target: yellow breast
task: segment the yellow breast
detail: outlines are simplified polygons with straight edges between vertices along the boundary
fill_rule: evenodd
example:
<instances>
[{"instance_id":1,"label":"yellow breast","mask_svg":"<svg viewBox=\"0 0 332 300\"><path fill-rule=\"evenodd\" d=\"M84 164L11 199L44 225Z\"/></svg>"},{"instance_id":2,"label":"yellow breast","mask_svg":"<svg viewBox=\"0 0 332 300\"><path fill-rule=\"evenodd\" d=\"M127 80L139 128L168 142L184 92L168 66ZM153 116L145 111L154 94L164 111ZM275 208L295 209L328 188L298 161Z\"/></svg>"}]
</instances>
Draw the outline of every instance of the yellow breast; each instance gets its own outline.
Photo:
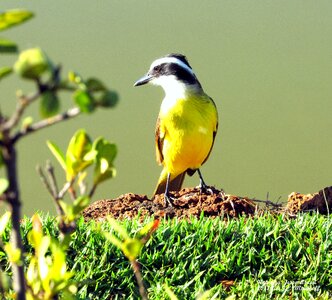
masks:
<instances>
[{"instance_id":1,"label":"yellow breast","mask_svg":"<svg viewBox=\"0 0 332 300\"><path fill-rule=\"evenodd\" d=\"M175 176L189 169L196 169L200 167L207 157L213 144L214 132L216 132L218 120L217 112L214 102L205 94L189 95L185 98L173 100L165 99L162 104L160 114L160 130L163 140L162 154L164 159L163 164L169 173Z\"/></svg>"}]
</instances>

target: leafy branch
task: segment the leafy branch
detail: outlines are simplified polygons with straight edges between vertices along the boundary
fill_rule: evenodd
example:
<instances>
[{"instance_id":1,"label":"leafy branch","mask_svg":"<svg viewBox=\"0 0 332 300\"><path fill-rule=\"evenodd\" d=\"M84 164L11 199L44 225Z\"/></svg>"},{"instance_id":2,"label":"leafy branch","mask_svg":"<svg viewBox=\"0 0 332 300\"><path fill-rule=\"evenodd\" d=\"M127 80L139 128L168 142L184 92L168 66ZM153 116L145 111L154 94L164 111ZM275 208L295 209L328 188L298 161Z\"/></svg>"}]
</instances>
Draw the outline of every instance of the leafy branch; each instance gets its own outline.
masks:
<instances>
[{"instance_id":1,"label":"leafy branch","mask_svg":"<svg viewBox=\"0 0 332 300\"><path fill-rule=\"evenodd\" d=\"M111 233L105 231L101 231L105 238L121 250L126 257L129 261L133 270L138 286L140 295L143 300L148 300L148 295L144 283L142 274L140 269L140 265L137 259L141 252L144 246L148 241L151 237L153 233L157 230L160 221L157 219L145 225L134 237L130 237L128 232L115 220L109 217L108 220L109 223L113 229L117 236Z\"/></svg>"},{"instance_id":2,"label":"leafy branch","mask_svg":"<svg viewBox=\"0 0 332 300\"><path fill-rule=\"evenodd\" d=\"M99 107L114 107L118 100L117 93L109 89L99 80L95 78L84 79L75 72L69 72L68 76L63 76L60 66L53 63L41 48L32 48L20 52L14 65L0 67L0 81L14 73L24 80L32 82L36 87L36 91L30 94L26 94L22 92L17 92L17 103L16 108L10 116L3 115L0 110L0 167L4 165L6 178L0 178L0 199L8 204L11 212L11 221L12 225L11 242L12 252L18 254L12 262L13 280L14 291L18 300L26 299L23 256L24 256L20 231L21 209L20 187L17 169L17 162L16 143L22 138L53 125L73 118L83 113L92 113ZM72 186L78 174L72 172L63 189L58 191L53 171L48 169L48 180L40 170L41 176L57 203L60 203L67 190L75 200L73 206L80 207L87 201L88 197L77 199L73 192ZM32 18L33 13L23 10L13 10L0 13L0 31L20 24ZM0 53L18 53L18 47L15 42L0 37ZM61 112L61 103L58 95L61 90L72 94L73 107ZM28 107L35 103L39 103L40 120L34 121L30 116L24 117ZM101 154L101 158L95 157L100 170L105 170L105 159ZM63 205L57 205L58 212L63 216L68 213ZM96 186L100 182L94 182L94 186L89 193L91 197ZM101 140L95 146L100 145L105 141ZM77 171L73 166L72 171ZM102 175L99 180L104 180Z\"/></svg>"},{"instance_id":3,"label":"leafy branch","mask_svg":"<svg viewBox=\"0 0 332 300\"><path fill-rule=\"evenodd\" d=\"M79 129L73 136L70 141L65 155L54 142L47 141L47 145L65 172L66 180L61 190L59 189L53 167L50 162L46 163L45 171L38 165L37 170L43 183L53 199L60 219L60 230L64 235L72 232L75 228L75 221L82 210L86 207L94 193L98 185L106 180L115 176L116 172L113 163L117 153L117 148L115 144L111 143L100 137L93 142L84 129ZM89 192L85 180L87 176L87 170L90 166L94 166L93 173L93 184ZM64 201L64 196L68 191L73 202L74 203L68 204Z\"/></svg>"}]
</instances>

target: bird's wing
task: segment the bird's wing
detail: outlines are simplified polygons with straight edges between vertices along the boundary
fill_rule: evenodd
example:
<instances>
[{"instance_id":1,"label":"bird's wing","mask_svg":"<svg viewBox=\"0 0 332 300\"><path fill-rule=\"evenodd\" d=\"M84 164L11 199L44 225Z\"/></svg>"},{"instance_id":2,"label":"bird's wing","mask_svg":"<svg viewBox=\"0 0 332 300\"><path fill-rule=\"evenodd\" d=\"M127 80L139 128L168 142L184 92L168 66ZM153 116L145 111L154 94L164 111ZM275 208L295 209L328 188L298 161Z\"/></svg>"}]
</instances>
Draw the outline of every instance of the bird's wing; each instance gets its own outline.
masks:
<instances>
[{"instance_id":1,"label":"bird's wing","mask_svg":"<svg viewBox=\"0 0 332 300\"><path fill-rule=\"evenodd\" d=\"M163 149L163 145L165 134L165 129L160 126L160 118L158 117L156 125L155 135L156 153L156 159L159 164L163 164L162 163L164 159L162 151Z\"/></svg>"},{"instance_id":2,"label":"bird's wing","mask_svg":"<svg viewBox=\"0 0 332 300\"><path fill-rule=\"evenodd\" d=\"M202 164L203 165L207 160L208 159L213 147L217 131L217 128L214 132L213 130L213 141L209 152ZM217 126L218 128L218 124L217 122Z\"/></svg>"},{"instance_id":3,"label":"bird's wing","mask_svg":"<svg viewBox=\"0 0 332 300\"><path fill-rule=\"evenodd\" d=\"M218 120L218 114L216 109L215 113L216 111L216 122L215 127L213 131L213 139L211 147L209 152L207 156L203 162L202 165L206 162L209 157L210 154L212 150L214 143L218 128L219 123ZM209 97L214 105L215 105L215 104L212 98Z\"/></svg>"}]
</instances>

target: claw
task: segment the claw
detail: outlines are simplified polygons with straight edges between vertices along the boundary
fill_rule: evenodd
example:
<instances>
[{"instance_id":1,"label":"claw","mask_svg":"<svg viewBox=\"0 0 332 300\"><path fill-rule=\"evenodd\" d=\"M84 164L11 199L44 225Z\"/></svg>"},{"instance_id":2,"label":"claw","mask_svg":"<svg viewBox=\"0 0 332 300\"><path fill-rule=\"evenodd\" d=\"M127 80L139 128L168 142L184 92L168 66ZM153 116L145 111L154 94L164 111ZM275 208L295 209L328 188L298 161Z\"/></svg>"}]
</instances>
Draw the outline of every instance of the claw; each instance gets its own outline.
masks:
<instances>
[{"instance_id":1,"label":"claw","mask_svg":"<svg viewBox=\"0 0 332 300\"><path fill-rule=\"evenodd\" d=\"M202 182L201 180L199 187L201 195L203 193L213 195L214 193L214 192L211 186L206 185L203 180L203 182Z\"/></svg>"},{"instance_id":2,"label":"claw","mask_svg":"<svg viewBox=\"0 0 332 300\"><path fill-rule=\"evenodd\" d=\"M200 188L200 192L203 193L207 193L211 195L215 194L214 193L211 187L210 187L206 185L200 185L199 188Z\"/></svg>"},{"instance_id":3,"label":"claw","mask_svg":"<svg viewBox=\"0 0 332 300\"><path fill-rule=\"evenodd\" d=\"M169 184L171 173L168 173L167 178L165 193L164 192L165 207L169 206L172 207L173 207L172 201L170 200L175 200L171 198L169 194Z\"/></svg>"},{"instance_id":4,"label":"claw","mask_svg":"<svg viewBox=\"0 0 332 300\"><path fill-rule=\"evenodd\" d=\"M199 169L197 169L199 176L200 180L199 189L200 187L200 192L203 193L209 193L211 195L215 194L214 193L211 187L208 186L204 181L201 173Z\"/></svg>"},{"instance_id":5,"label":"claw","mask_svg":"<svg viewBox=\"0 0 332 300\"><path fill-rule=\"evenodd\" d=\"M170 197L168 193L165 193L164 196L165 203L165 207L170 206L170 207L174 207L172 203L172 201L173 201L175 200L171 197Z\"/></svg>"}]
</instances>

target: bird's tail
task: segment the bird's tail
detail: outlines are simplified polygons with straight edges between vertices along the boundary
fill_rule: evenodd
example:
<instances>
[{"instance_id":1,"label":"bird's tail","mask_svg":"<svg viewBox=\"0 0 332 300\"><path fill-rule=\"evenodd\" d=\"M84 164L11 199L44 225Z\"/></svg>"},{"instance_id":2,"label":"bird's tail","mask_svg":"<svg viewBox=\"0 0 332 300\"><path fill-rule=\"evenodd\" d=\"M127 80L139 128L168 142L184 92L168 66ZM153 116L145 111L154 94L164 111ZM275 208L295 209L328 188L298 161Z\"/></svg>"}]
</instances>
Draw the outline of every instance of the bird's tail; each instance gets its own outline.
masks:
<instances>
[{"instance_id":1,"label":"bird's tail","mask_svg":"<svg viewBox=\"0 0 332 300\"><path fill-rule=\"evenodd\" d=\"M158 181L157 186L153 194L153 198L156 194L161 194L165 192L167 180L167 177L168 173L167 173L164 168L163 171L162 171ZM169 185L169 191L178 191L181 189L185 176L186 172L183 172L174 178L170 180Z\"/></svg>"}]
</instances>

